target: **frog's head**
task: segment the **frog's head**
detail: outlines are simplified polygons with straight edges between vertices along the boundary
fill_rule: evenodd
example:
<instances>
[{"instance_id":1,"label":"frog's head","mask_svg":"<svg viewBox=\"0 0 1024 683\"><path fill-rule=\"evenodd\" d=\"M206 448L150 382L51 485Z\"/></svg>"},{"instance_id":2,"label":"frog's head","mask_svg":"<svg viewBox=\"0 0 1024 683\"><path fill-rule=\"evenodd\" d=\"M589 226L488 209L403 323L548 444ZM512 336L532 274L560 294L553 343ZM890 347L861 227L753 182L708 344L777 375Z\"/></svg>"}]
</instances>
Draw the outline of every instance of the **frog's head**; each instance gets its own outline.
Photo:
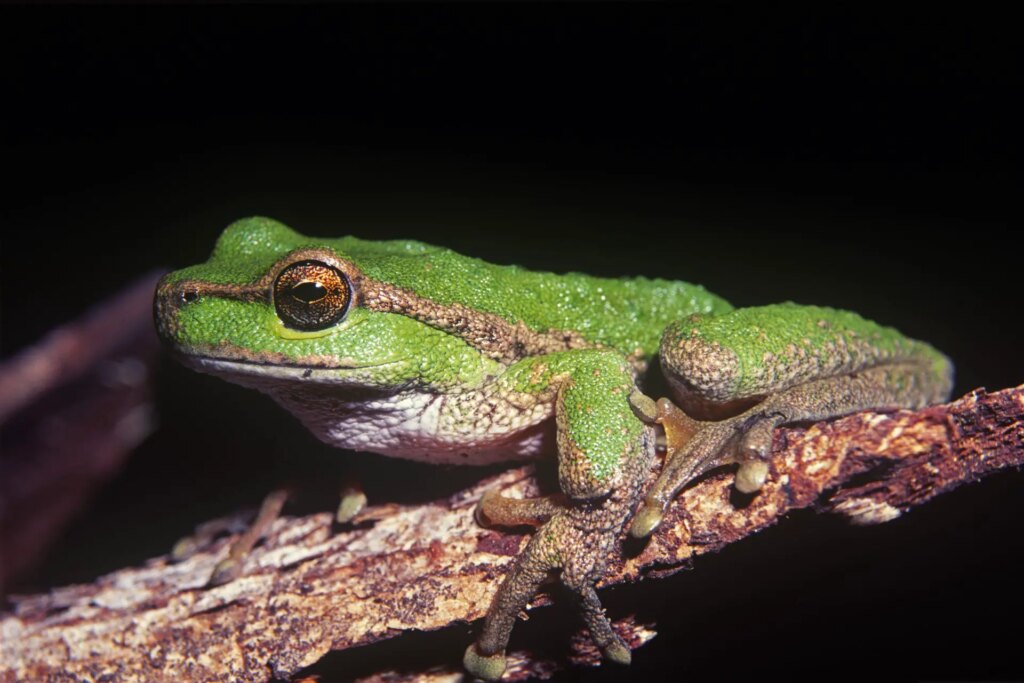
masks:
<instances>
[{"instance_id":1,"label":"frog's head","mask_svg":"<svg viewBox=\"0 0 1024 683\"><path fill-rule=\"evenodd\" d=\"M425 322L422 315L408 315L407 307L425 305L414 293L396 284L388 275L430 268L431 256L445 251L412 241L369 242L353 238L321 239L303 236L278 222L264 218L248 218L232 224L222 233L208 262L173 272L159 282L155 302L155 316L160 335L189 365L233 381L261 388L319 384L390 391L412 388L447 387L473 381L490 361L458 336Z\"/></svg>"}]
</instances>

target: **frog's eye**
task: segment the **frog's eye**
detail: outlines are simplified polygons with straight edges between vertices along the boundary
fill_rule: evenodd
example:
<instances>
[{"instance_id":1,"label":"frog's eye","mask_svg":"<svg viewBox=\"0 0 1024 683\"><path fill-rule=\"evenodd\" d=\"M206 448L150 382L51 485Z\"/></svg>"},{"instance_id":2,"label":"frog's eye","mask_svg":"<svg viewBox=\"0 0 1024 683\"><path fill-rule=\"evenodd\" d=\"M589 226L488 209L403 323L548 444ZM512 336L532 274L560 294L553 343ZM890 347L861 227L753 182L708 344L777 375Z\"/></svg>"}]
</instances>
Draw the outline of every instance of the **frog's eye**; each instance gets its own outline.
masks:
<instances>
[{"instance_id":1,"label":"frog's eye","mask_svg":"<svg viewBox=\"0 0 1024 683\"><path fill-rule=\"evenodd\" d=\"M286 327L303 331L316 331L325 329L339 323L347 313L352 297L352 291L347 277L339 270L323 262L312 260L306 260L291 264L282 270L275 280L273 291L273 300L277 315Z\"/></svg>"}]
</instances>

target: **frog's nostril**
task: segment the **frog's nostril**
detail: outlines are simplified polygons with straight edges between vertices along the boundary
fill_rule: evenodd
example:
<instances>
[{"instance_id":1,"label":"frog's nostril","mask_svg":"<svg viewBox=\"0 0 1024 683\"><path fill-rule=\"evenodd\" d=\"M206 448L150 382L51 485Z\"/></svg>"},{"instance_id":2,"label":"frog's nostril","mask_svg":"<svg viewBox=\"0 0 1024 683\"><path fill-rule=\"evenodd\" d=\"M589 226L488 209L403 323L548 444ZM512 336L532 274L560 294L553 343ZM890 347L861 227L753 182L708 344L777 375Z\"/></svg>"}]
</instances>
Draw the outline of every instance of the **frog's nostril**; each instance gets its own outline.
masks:
<instances>
[{"instance_id":1,"label":"frog's nostril","mask_svg":"<svg viewBox=\"0 0 1024 683\"><path fill-rule=\"evenodd\" d=\"M183 290L180 295L182 303L191 303L195 301L199 298L199 292L195 289L189 288Z\"/></svg>"}]
</instances>

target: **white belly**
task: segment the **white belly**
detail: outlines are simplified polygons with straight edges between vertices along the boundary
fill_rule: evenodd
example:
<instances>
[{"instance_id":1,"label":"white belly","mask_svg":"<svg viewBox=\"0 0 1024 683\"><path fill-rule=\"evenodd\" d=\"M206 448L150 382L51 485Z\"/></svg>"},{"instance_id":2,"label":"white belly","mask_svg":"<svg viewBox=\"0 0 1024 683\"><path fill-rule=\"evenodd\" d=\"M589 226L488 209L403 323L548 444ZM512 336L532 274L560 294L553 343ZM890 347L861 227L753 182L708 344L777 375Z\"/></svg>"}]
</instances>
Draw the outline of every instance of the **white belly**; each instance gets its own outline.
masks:
<instances>
[{"instance_id":1,"label":"white belly","mask_svg":"<svg viewBox=\"0 0 1024 683\"><path fill-rule=\"evenodd\" d=\"M293 391L260 387L298 418L320 439L336 447L432 463L483 465L504 461L528 459L554 452L553 403L540 397L517 395L511 400L494 396L494 391L480 390L454 394L430 394L411 392L387 396L354 395L352 391L325 392Z\"/></svg>"}]
</instances>

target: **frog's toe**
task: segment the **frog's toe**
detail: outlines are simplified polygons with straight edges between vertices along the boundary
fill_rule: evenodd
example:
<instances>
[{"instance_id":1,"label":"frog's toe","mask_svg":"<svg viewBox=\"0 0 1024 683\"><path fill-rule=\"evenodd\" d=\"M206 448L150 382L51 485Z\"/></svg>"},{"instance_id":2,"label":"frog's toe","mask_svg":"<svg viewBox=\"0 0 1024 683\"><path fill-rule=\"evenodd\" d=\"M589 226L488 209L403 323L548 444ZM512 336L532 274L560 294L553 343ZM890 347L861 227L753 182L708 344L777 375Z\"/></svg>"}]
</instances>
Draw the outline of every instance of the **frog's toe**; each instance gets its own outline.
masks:
<instances>
[{"instance_id":1,"label":"frog's toe","mask_svg":"<svg viewBox=\"0 0 1024 683\"><path fill-rule=\"evenodd\" d=\"M279 516L282 507L288 496L288 491L284 489L279 489L272 492L264 499L256 518L248 529L232 543L227 557L218 564L213 573L208 585L215 586L230 582L242 574L242 561L258 541L264 537L271 526Z\"/></svg>"},{"instance_id":2,"label":"frog's toe","mask_svg":"<svg viewBox=\"0 0 1024 683\"><path fill-rule=\"evenodd\" d=\"M480 499L474 509L474 520L480 527L489 527L495 524L490 516L495 514L498 506L503 497L498 489L492 488L485 491Z\"/></svg>"},{"instance_id":3,"label":"frog's toe","mask_svg":"<svg viewBox=\"0 0 1024 683\"><path fill-rule=\"evenodd\" d=\"M242 564L240 560L229 556L217 564L212 573L207 585L211 587L220 586L229 583L239 577L242 572Z\"/></svg>"},{"instance_id":4,"label":"frog's toe","mask_svg":"<svg viewBox=\"0 0 1024 683\"><path fill-rule=\"evenodd\" d=\"M487 681L499 681L506 668L506 659L504 650L491 655L483 655L478 652L476 643L472 643L466 650L463 661L464 667L472 676Z\"/></svg>"},{"instance_id":5,"label":"frog's toe","mask_svg":"<svg viewBox=\"0 0 1024 683\"><path fill-rule=\"evenodd\" d=\"M503 496L498 489L487 489L474 510L475 521L482 527L503 526L540 526L565 507L565 497L559 494L523 499L514 499Z\"/></svg>"},{"instance_id":6,"label":"frog's toe","mask_svg":"<svg viewBox=\"0 0 1024 683\"><path fill-rule=\"evenodd\" d=\"M754 424L748 427L742 436L740 449L740 457L744 459L754 459L767 460L771 455L775 430L778 425L778 420L769 418L761 418L756 420Z\"/></svg>"},{"instance_id":7,"label":"frog's toe","mask_svg":"<svg viewBox=\"0 0 1024 683\"><path fill-rule=\"evenodd\" d=\"M241 533L246 527L245 522L235 516L231 516L210 521L198 526L193 534L185 537L176 542L171 551L170 556L172 561L177 562L183 561L208 548L219 535L227 533Z\"/></svg>"},{"instance_id":8,"label":"frog's toe","mask_svg":"<svg viewBox=\"0 0 1024 683\"><path fill-rule=\"evenodd\" d=\"M193 556L199 551L201 544L195 536L187 536L176 542L171 551L170 555L172 562L180 562Z\"/></svg>"},{"instance_id":9,"label":"frog's toe","mask_svg":"<svg viewBox=\"0 0 1024 683\"><path fill-rule=\"evenodd\" d=\"M603 609L595 589L595 583L603 574L607 559L617 538L617 529L593 528L590 516L593 510L570 507L553 516L528 543L495 595L476 644L467 651L464 660L467 670L485 680L496 680L504 669L504 653L515 621L543 583L555 572L560 572L561 581L573 597L597 647L612 661L625 663L629 661L629 649L613 629Z\"/></svg>"},{"instance_id":10,"label":"frog's toe","mask_svg":"<svg viewBox=\"0 0 1024 683\"><path fill-rule=\"evenodd\" d=\"M749 494L755 493L761 489L767 478L769 471L768 461L771 455L775 430L779 423L779 419L772 417L762 417L758 419L743 432L736 458L740 465L735 478L735 488L742 493Z\"/></svg>"},{"instance_id":11,"label":"frog's toe","mask_svg":"<svg viewBox=\"0 0 1024 683\"><path fill-rule=\"evenodd\" d=\"M578 585L570 576L568 582L564 575L563 580L570 589L575 593L580 605L581 614L594 640L606 659L615 663L626 665L631 664L631 650L617 633L613 629L610 621L606 615L591 579L585 577L583 585Z\"/></svg>"},{"instance_id":12,"label":"frog's toe","mask_svg":"<svg viewBox=\"0 0 1024 683\"><path fill-rule=\"evenodd\" d=\"M340 502L335 517L337 524L346 524L352 521L367 505L367 497L364 491L358 486L351 485L343 488Z\"/></svg>"},{"instance_id":13,"label":"frog's toe","mask_svg":"<svg viewBox=\"0 0 1024 683\"><path fill-rule=\"evenodd\" d=\"M762 460L749 460L742 463L736 474L735 481L735 488L742 493L749 494L755 493L760 490L766 481L769 470L768 463Z\"/></svg>"},{"instance_id":14,"label":"frog's toe","mask_svg":"<svg viewBox=\"0 0 1024 683\"><path fill-rule=\"evenodd\" d=\"M661 505L647 501L640 509L634 517L629 530L629 534L634 538L641 539L648 537L660 524L664 516L664 510Z\"/></svg>"},{"instance_id":15,"label":"frog's toe","mask_svg":"<svg viewBox=\"0 0 1024 683\"><path fill-rule=\"evenodd\" d=\"M740 491L748 493L755 492L763 485L768 473L767 458L770 454L772 431L778 422L775 418L764 418L747 413L715 422L682 422L685 428L694 430L682 438L672 438L670 431L676 420L663 422L670 437L666 460L661 472L647 494L644 505L634 518L630 534L641 539L656 528L666 508L684 486L714 468L739 461L741 466L736 479L736 486ZM740 452L735 451L739 444Z\"/></svg>"},{"instance_id":16,"label":"frog's toe","mask_svg":"<svg viewBox=\"0 0 1024 683\"><path fill-rule=\"evenodd\" d=\"M631 649L620 639L615 642L609 643L602 648L602 653L606 659L614 663L626 666L631 665Z\"/></svg>"},{"instance_id":17,"label":"frog's toe","mask_svg":"<svg viewBox=\"0 0 1024 683\"><path fill-rule=\"evenodd\" d=\"M658 421L659 415L658 403L652 398L643 393L638 389L634 389L629 396L629 404L635 415L645 423L652 424Z\"/></svg>"}]
</instances>

